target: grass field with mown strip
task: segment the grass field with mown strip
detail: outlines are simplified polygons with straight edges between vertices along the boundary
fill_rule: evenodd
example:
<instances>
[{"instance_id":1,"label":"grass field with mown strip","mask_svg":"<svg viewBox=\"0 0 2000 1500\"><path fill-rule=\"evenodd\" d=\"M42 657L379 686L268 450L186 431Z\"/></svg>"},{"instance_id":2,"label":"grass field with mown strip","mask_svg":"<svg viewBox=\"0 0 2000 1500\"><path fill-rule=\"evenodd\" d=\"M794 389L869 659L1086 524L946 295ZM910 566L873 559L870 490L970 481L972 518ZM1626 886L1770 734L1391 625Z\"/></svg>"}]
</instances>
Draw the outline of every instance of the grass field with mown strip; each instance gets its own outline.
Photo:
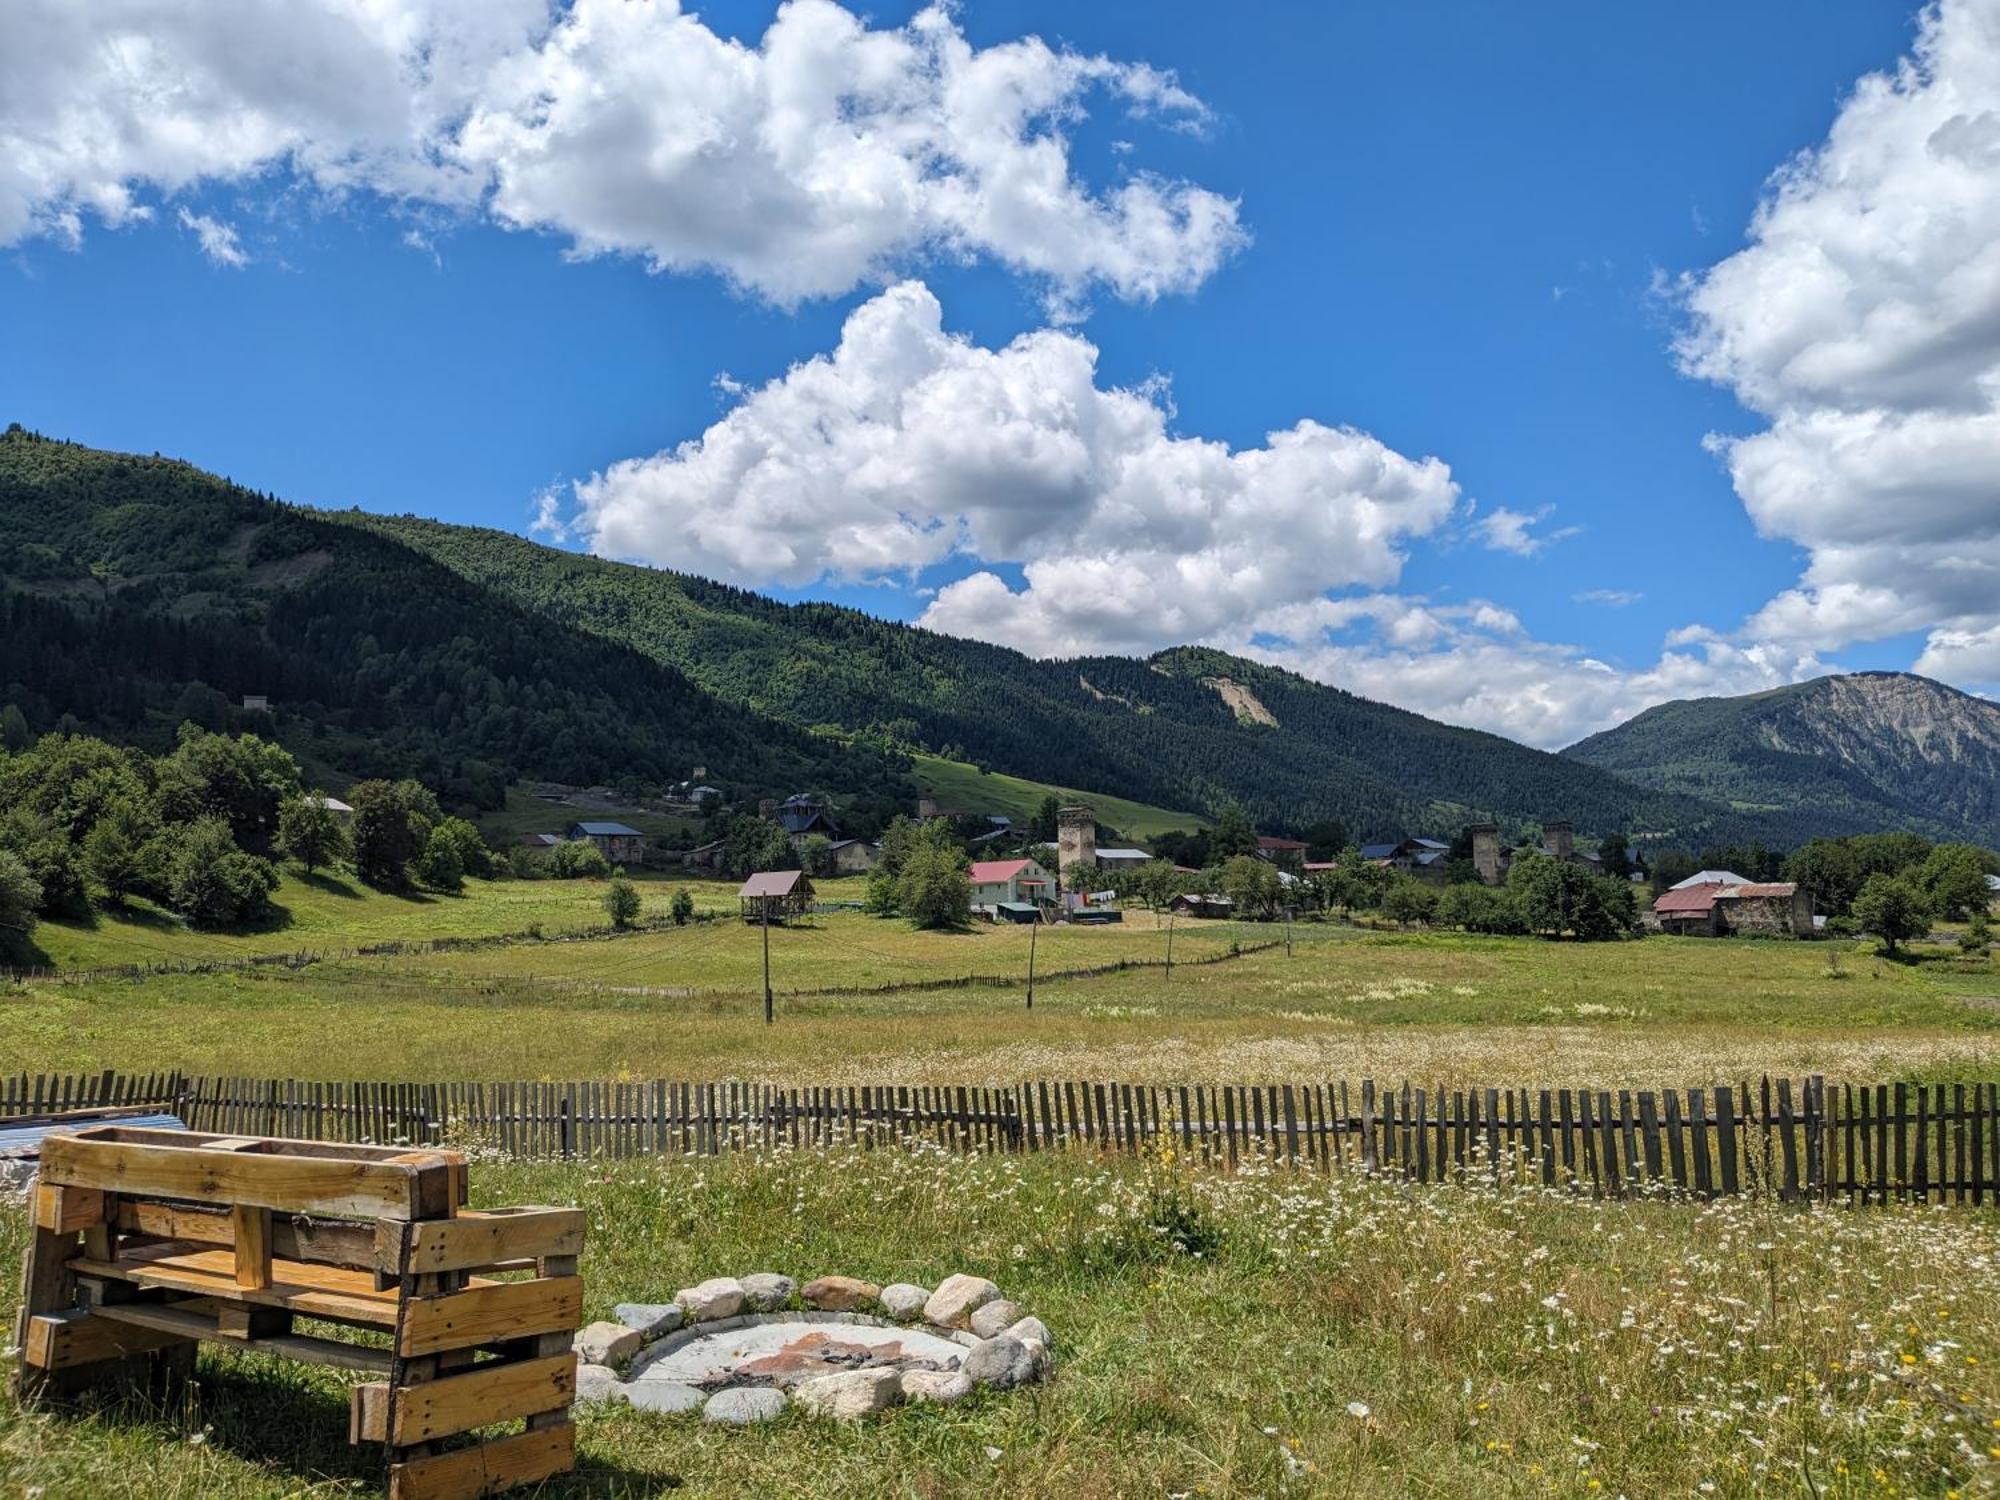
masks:
<instances>
[{"instance_id":1,"label":"grass field with mown strip","mask_svg":"<svg viewBox=\"0 0 2000 1500\"><path fill-rule=\"evenodd\" d=\"M989 1495L1067 1500L1136 1496L1863 1496L1992 1495L2000 1469L2000 1218L1994 1211L1780 1207L1760 1200L1603 1202L1532 1188L1432 1187L1255 1169L1230 1179L1163 1160L1107 1162L1069 1151L1015 1159L838 1150L675 1162L474 1165L475 1202L580 1204L588 1213L586 1318L720 1274L836 1272L932 1286L956 1270L988 1275L1051 1326L1057 1365L1044 1386L839 1426L792 1413L754 1430L596 1407L580 1413L580 1471L542 1494L599 1497ZM376 1450L345 1445L348 1375L209 1348L193 1399L169 1412L23 1413L0 1395L0 1493L186 1500L377 1494ZM25 1216L0 1209L0 1307L15 1286Z\"/></svg>"},{"instance_id":2,"label":"grass field with mown strip","mask_svg":"<svg viewBox=\"0 0 2000 1500\"><path fill-rule=\"evenodd\" d=\"M1040 982L1031 1013L1022 989L960 988L842 996L789 996L786 989L1025 970L1026 932L1005 927L941 935L850 912L771 932L778 1024L761 1020L761 932L734 921L605 940L539 943L264 971L33 984L0 991L0 1052L10 1070L129 1068L313 1078L467 1079L740 1078L777 1082L1008 1083L1038 1077L1248 1082L1367 1077L1448 1084L1684 1087L1780 1072L1868 1080L2000 1077L2000 1010L1970 992L1994 984L1991 961L1884 962L1856 944L1663 940L1587 945L1300 925L1298 944L1214 964ZM1163 949L1165 933L1129 927L1043 931L1036 943L1044 976L1057 966ZM1213 928L1186 923L1174 938L1182 956L1227 944ZM656 991L687 984L737 989L688 999Z\"/></svg>"},{"instance_id":3,"label":"grass field with mown strip","mask_svg":"<svg viewBox=\"0 0 2000 1500\"><path fill-rule=\"evenodd\" d=\"M1167 809L1119 797L1047 785L932 756L914 756L913 778L946 809L971 814L1004 814L1021 823L1030 819L1051 792L1065 803L1091 806L1098 821L1126 836L1141 839L1174 830L1191 831L1208 826L1210 820L1197 813Z\"/></svg>"},{"instance_id":4,"label":"grass field with mown strip","mask_svg":"<svg viewBox=\"0 0 2000 1500\"><path fill-rule=\"evenodd\" d=\"M287 864L273 899L277 915L252 931L194 931L173 914L140 899L98 910L87 920L44 920L35 927L26 949L7 960L15 964L74 968L248 957L260 954L357 947L394 940L417 941L441 937L483 937L524 932L538 925L549 934L605 926L604 880L468 880L460 894L378 891L343 873L306 876ZM737 882L657 878L635 871L647 916L662 915L674 888L684 885L695 893L698 909L735 912ZM858 880L825 882L827 899L859 899L863 883Z\"/></svg>"}]
</instances>

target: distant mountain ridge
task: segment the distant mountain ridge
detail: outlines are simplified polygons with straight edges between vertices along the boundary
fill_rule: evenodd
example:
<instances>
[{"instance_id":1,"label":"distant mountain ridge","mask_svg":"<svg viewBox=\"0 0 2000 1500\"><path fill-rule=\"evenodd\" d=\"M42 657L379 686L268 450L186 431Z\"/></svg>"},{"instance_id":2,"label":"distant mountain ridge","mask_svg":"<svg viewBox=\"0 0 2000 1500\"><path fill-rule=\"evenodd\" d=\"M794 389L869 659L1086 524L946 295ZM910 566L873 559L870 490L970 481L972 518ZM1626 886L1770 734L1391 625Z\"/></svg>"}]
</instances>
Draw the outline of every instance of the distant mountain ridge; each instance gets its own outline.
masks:
<instances>
[{"instance_id":1,"label":"distant mountain ridge","mask_svg":"<svg viewBox=\"0 0 2000 1500\"><path fill-rule=\"evenodd\" d=\"M1763 824L1691 798L1657 792L1492 734L1450 726L1249 660L1204 648L1176 647L1143 659L1101 656L1044 661L1008 648L935 633L829 604L790 605L701 578L553 549L508 532L450 525L416 517L347 512L339 518L405 542L472 580L584 631L604 635L667 662L727 700L797 723L869 728L1029 779L1094 788L1151 803L1210 811L1233 797L1264 827L1298 827L1336 817L1360 837L1399 837L1410 831L1452 832L1469 819L1492 816L1516 827L1563 815L1588 834L1619 830L1695 843L1764 834Z\"/></svg>"},{"instance_id":2,"label":"distant mountain ridge","mask_svg":"<svg viewBox=\"0 0 2000 1500\"><path fill-rule=\"evenodd\" d=\"M1562 754L1661 790L1686 794L1771 818L1787 829L1843 833L1902 827L1931 836L2000 847L2000 705L1914 674L1871 672L1826 677L1744 697L1689 700L1661 705L1566 749Z\"/></svg>"},{"instance_id":3,"label":"distant mountain ridge","mask_svg":"<svg viewBox=\"0 0 2000 1500\"><path fill-rule=\"evenodd\" d=\"M182 716L238 718L241 694L269 693L301 758L348 775L411 774L490 795L505 778L660 785L702 764L711 778L763 793L811 788L888 807L914 798L905 746L1040 782L1204 814L1237 800L1269 831L1339 818L1357 838L1450 835L1470 819L1497 818L1512 832L1563 816L1585 837L1614 831L1680 848L1758 839L1775 844L1869 825L1953 829L1992 819L1990 775L1982 803L1918 754L1927 782L1895 804L1861 770L1863 745L1850 750L1845 799L1794 796L1784 775L1753 797L1731 776L1699 775L1694 752L1652 766L1614 749L1629 725L1557 755L1430 719L1220 651L1182 646L1144 658L1041 659L824 604L791 605L700 578L578 555L507 533L419 519L289 506L173 460L93 450L10 428L0 438L0 702L21 702L42 729L66 714L97 732L157 744ZM1826 769L1817 754L1791 749L1789 764Z\"/></svg>"}]
</instances>

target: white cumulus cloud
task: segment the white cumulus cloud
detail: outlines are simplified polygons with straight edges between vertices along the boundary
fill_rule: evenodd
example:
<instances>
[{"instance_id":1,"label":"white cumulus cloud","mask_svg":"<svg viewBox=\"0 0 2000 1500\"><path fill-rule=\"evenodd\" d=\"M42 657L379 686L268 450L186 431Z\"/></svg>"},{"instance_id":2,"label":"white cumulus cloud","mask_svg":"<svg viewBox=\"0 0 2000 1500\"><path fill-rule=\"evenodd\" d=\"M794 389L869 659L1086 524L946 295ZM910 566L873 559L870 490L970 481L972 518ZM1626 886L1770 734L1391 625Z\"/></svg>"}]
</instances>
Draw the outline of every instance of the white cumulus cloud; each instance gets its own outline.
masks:
<instances>
[{"instance_id":1,"label":"white cumulus cloud","mask_svg":"<svg viewBox=\"0 0 2000 1500\"><path fill-rule=\"evenodd\" d=\"M1931 634L1917 667L1969 685L2000 683L2000 0L1945 0L1924 12L1914 53L1893 71L1861 79L1823 142L1780 171L1752 226L1750 244L1686 286L1691 323L1679 350L1685 369L1725 385L1769 424L1749 437L1714 442L1759 533L1806 549L1804 576L1745 622L1744 637L1823 650L1924 628Z\"/></svg>"},{"instance_id":2,"label":"white cumulus cloud","mask_svg":"<svg viewBox=\"0 0 2000 1500\"><path fill-rule=\"evenodd\" d=\"M922 621L940 630L1003 640L1042 655L1198 640L1276 606L1312 599L1330 587L1391 584L1399 574L1406 540L1436 529L1451 513L1459 493L1442 462L1406 458L1363 433L1304 420L1248 450L1172 433L1158 392L1100 387L1094 346L1071 331L1040 329L993 350L946 332L939 303L922 283L902 282L849 316L837 348L752 391L701 436L655 456L622 462L577 485L581 528L595 549L749 583L903 575L957 555L1023 567L1021 589L984 570L942 588Z\"/></svg>"},{"instance_id":3,"label":"white cumulus cloud","mask_svg":"<svg viewBox=\"0 0 2000 1500\"><path fill-rule=\"evenodd\" d=\"M576 255L631 254L664 271L712 271L779 304L842 293L921 258L989 258L1040 281L1063 308L1097 288L1143 301L1196 288L1246 240L1234 201L1205 188L1136 170L1097 186L1075 175L1068 134L1093 101L1179 130L1204 127L1208 111L1168 74L1146 65L1052 47L1033 37L975 48L942 6L897 27L875 27L830 0L789 0L754 46L724 37L665 0L249 0L18 1L0 9L0 245L41 231L78 243L90 215L112 226L148 214L147 195L289 171L326 190L369 189L406 202L486 213L502 224L559 235Z\"/></svg>"},{"instance_id":4,"label":"white cumulus cloud","mask_svg":"<svg viewBox=\"0 0 2000 1500\"><path fill-rule=\"evenodd\" d=\"M1395 592L1411 544L1448 534L1460 493L1442 461L1405 457L1365 433L1304 419L1245 449L1174 432L1161 388L1110 389L1098 382L1096 348L1073 331L1043 328L991 349L946 331L940 304L923 284L908 281L880 293L849 316L837 347L756 388L732 387L737 403L702 434L655 455L619 462L577 484L568 507L541 498L538 526L567 526L595 551L755 585L897 580L955 558L976 566L929 597L920 624L1045 656L1143 652L1189 642L1217 645L1458 723L1496 729L1540 745L1557 746L1678 692L1746 692L1821 669L1809 656L1740 648L1700 631L1643 672L1616 670L1571 647L1533 641L1510 610L1489 601L1435 601Z\"/></svg>"}]
</instances>

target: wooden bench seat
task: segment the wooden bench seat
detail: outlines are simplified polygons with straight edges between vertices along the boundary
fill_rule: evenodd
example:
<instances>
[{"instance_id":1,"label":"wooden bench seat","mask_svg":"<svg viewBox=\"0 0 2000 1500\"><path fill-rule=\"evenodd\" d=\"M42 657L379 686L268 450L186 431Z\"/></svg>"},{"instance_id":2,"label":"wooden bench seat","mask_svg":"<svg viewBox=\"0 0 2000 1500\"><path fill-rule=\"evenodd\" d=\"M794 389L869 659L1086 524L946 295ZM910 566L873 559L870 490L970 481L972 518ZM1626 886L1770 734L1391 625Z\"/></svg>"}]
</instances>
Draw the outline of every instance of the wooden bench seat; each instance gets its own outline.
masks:
<instances>
[{"instance_id":1,"label":"wooden bench seat","mask_svg":"<svg viewBox=\"0 0 2000 1500\"><path fill-rule=\"evenodd\" d=\"M33 1228L23 1271L18 1385L24 1397L51 1396L109 1377L158 1389L162 1374L186 1374L197 1340L381 1376L352 1390L349 1440L385 1444L387 1493L395 1500L460 1500L560 1474L573 1464L574 1332L581 1318L582 1282L575 1272L585 1229L581 1210L553 1208L466 1210L466 1166L457 1153L108 1126L46 1141L32 1206ZM296 1332L299 1317L388 1334L387 1347Z\"/></svg>"}]
</instances>

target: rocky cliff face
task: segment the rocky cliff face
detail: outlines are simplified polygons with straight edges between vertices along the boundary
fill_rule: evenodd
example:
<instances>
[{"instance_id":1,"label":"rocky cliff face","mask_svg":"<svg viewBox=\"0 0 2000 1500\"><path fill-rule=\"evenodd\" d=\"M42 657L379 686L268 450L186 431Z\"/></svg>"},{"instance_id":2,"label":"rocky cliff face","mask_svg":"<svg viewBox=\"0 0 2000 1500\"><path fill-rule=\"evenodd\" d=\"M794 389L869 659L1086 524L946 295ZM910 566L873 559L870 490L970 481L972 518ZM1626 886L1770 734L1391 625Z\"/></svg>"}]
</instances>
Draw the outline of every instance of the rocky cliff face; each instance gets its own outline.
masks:
<instances>
[{"instance_id":1,"label":"rocky cliff face","mask_svg":"<svg viewBox=\"0 0 2000 1500\"><path fill-rule=\"evenodd\" d=\"M1910 674L1868 673L1829 677L1763 694L1660 705L1563 753L1658 788L1688 792L1790 817L1802 831L1810 825L1856 831L1907 827L1933 836L2000 845L2000 705Z\"/></svg>"}]
</instances>

